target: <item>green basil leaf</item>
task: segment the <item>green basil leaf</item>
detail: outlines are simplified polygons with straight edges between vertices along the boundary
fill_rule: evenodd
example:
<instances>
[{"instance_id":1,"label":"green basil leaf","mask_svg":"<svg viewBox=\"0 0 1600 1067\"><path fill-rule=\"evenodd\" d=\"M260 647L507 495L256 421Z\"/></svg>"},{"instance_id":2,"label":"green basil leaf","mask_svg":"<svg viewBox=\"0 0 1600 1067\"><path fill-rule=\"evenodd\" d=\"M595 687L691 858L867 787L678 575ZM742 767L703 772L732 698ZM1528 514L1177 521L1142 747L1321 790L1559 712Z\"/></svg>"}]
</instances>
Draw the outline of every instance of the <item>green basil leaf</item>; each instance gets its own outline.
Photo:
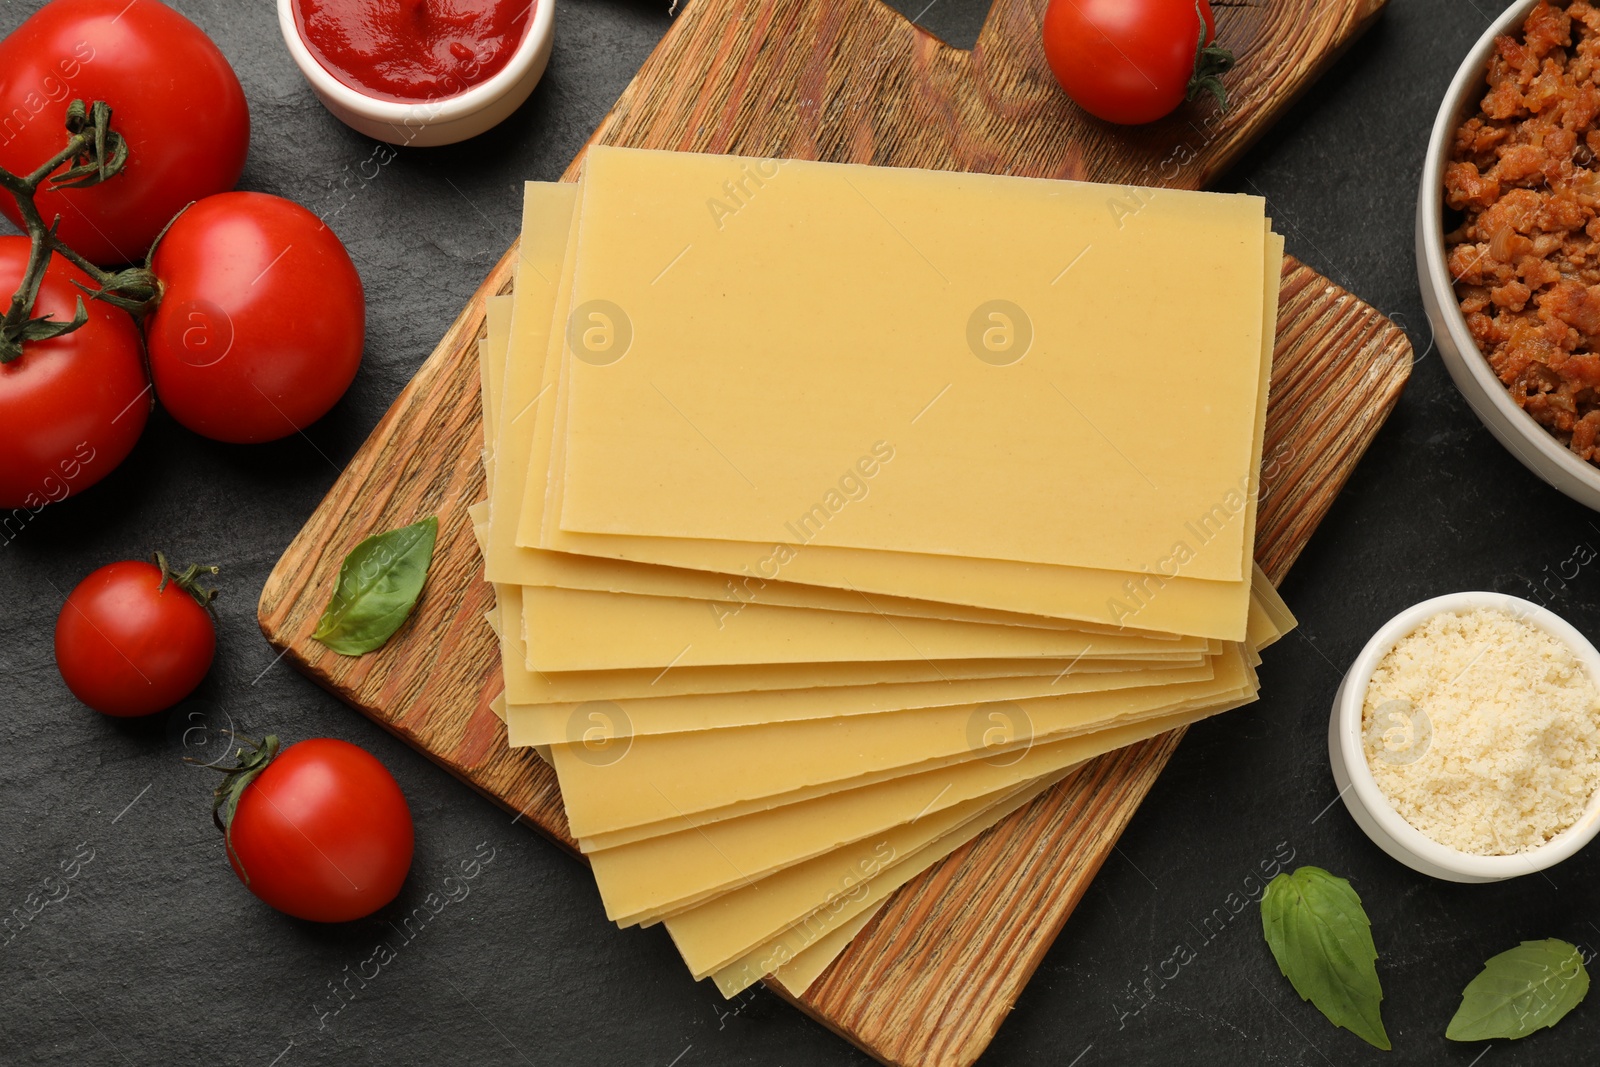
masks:
<instances>
[{"instance_id":1,"label":"green basil leaf","mask_svg":"<svg viewBox=\"0 0 1600 1067\"><path fill-rule=\"evenodd\" d=\"M430 517L407 527L370 537L357 546L343 561L332 597L312 637L341 655L356 656L381 648L407 619L420 595L431 563L438 527L437 517Z\"/></svg>"},{"instance_id":2,"label":"green basil leaf","mask_svg":"<svg viewBox=\"0 0 1600 1067\"><path fill-rule=\"evenodd\" d=\"M1584 999L1590 985L1580 952L1573 944L1555 939L1527 941L1486 961L1483 971L1464 988L1461 1004L1446 1030L1446 1038L1457 1041L1521 1038L1543 1027L1553 1026Z\"/></svg>"},{"instance_id":3,"label":"green basil leaf","mask_svg":"<svg viewBox=\"0 0 1600 1067\"><path fill-rule=\"evenodd\" d=\"M1375 967L1377 955L1367 915L1349 882L1320 868L1307 866L1276 876L1268 886L1261 902L1264 936L1279 967L1303 1000L1308 1000L1336 1026L1344 1028L1381 1050L1391 1049L1379 1010L1383 995Z\"/></svg>"}]
</instances>

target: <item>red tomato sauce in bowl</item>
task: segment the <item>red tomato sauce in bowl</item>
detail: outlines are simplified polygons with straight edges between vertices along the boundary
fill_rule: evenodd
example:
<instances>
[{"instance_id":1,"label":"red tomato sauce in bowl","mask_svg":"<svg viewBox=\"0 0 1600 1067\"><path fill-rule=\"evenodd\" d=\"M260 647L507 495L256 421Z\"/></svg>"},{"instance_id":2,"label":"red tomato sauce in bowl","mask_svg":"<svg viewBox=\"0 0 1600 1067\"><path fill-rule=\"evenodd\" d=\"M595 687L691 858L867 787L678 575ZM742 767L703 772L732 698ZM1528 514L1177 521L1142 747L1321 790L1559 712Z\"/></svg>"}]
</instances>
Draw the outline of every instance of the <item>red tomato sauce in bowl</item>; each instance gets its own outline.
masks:
<instances>
[{"instance_id":1,"label":"red tomato sauce in bowl","mask_svg":"<svg viewBox=\"0 0 1600 1067\"><path fill-rule=\"evenodd\" d=\"M508 64L530 25L537 0L295 0L296 29L319 64L341 83L374 98L400 102L437 100L455 96L491 78Z\"/></svg>"}]
</instances>

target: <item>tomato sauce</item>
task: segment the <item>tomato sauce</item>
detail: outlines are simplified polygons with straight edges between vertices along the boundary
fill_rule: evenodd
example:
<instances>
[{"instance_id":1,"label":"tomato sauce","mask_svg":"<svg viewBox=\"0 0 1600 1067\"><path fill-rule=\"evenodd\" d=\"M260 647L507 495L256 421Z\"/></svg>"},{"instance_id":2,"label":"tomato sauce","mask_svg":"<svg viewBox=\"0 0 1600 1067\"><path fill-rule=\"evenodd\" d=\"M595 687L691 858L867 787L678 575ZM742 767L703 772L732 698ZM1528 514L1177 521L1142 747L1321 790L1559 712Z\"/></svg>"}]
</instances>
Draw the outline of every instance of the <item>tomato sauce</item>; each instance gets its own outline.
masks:
<instances>
[{"instance_id":1,"label":"tomato sauce","mask_svg":"<svg viewBox=\"0 0 1600 1067\"><path fill-rule=\"evenodd\" d=\"M459 94L492 77L506 66L525 35L537 0L296 0L295 11L299 33L318 62L340 82L368 95L399 102L437 100Z\"/></svg>"}]
</instances>

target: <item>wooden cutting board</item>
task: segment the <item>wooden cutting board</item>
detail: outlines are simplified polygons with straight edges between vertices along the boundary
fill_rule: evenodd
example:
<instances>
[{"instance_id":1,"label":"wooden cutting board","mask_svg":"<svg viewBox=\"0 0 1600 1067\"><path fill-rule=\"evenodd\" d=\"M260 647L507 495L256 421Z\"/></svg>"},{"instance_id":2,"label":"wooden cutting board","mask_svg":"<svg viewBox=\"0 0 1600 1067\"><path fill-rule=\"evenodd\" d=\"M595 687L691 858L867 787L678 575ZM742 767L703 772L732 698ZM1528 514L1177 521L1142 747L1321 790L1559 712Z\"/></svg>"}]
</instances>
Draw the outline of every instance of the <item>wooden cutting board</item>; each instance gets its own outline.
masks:
<instances>
[{"instance_id":1,"label":"wooden cutting board","mask_svg":"<svg viewBox=\"0 0 1600 1067\"><path fill-rule=\"evenodd\" d=\"M1240 57L1226 81L1233 104L1225 115L1205 100L1151 126L1123 130L1088 119L1060 94L1046 66L1039 41L1044 0L997 0L972 52L951 49L875 0L691 0L592 138L607 144L1073 178L1131 184L1200 188L1231 163L1379 12L1385 0L1307 0L1297 4L1216 5L1219 35ZM497 650L482 617L491 604L465 508L483 496L476 346L486 297L510 290L514 256L508 251L288 549L264 587L258 614L267 639L312 678L574 853L553 773L529 751L512 751L488 702L502 689ZM883 1062L911 1067L965 1066L980 1055L1179 741L1176 733L1104 757L901 890L797 1006ZM1284 269L1266 445L1257 558L1274 580L1281 580L1390 410L1409 374L1412 350L1401 332L1369 306L1290 259ZM380 654L341 658L309 639L343 557L362 538L430 514L440 516L440 537L428 586L410 622Z\"/></svg>"}]
</instances>

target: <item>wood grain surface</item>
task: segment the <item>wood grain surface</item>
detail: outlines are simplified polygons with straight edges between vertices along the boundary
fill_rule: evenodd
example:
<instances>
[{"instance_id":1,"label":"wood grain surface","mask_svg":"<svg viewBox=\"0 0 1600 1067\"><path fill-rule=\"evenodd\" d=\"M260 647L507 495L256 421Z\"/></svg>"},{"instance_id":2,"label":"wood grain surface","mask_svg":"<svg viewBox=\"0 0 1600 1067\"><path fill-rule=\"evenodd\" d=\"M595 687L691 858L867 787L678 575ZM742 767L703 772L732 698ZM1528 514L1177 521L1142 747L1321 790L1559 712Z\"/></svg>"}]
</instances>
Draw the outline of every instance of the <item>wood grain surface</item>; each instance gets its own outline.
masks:
<instances>
[{"instance_id":1,"label":"wood grain surface","mask_svg":"<svg viewBox=\"0 0 1600 1067\"><path fill-rule=\"evenodd\" d=\"M1107 126L1078 113L1053 84L1038 43L1044 0L998 0L972 52L950 49L875 0L692 0L594 135L593 141L642 147L862 162L1192 188L1205 185L1238 156L1380 11L1383 0L1309 0L1305 3L1217 6L1219 35L1241 58L1226 82L1234 104L1225 115L1203 100L1156 124L1131 130ZM554 774L528 750L513 751L488 703L501 689L497 649L481 616L492 604L465 509L484 495L475 342L482 332L485 299L511 287L515 248L503 257L285 553L263 589L258 616L267 639L306 674L574 853ZM980 1055L1179 741L1175 733L1105 756L902 889L797 1006L885 1063L919 1067L969 1064ZM1401 331L1351 295L1292 259L1285 261L1265 452L1257 559L1280 581L1390 411L1410 371L1411 349ZM430 580L412 618L385 650L351 660L308 640L345 554L365 536L437 513L441 531Z\"/></svg>"}]
</instances>

